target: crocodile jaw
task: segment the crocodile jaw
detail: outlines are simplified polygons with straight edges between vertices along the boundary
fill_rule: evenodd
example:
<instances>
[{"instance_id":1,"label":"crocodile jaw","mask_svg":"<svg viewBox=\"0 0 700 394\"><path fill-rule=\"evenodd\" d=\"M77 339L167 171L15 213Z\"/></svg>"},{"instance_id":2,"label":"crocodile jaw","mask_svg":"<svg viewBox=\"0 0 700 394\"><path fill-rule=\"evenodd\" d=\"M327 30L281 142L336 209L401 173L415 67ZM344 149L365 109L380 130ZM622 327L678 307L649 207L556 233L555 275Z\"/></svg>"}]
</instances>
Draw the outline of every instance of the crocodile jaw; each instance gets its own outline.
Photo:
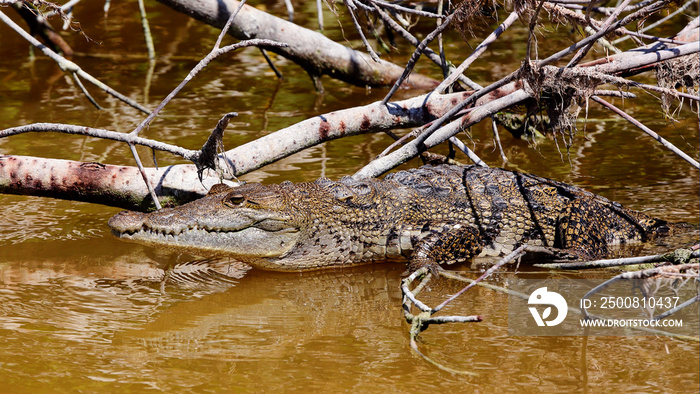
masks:
<instances>
[{"instance_id":1,"label":"crocodile jaw","mask_svg":"<svg viewBox=\"0 0 700 394\"><path fill-rule=\"evenodd\" d=\"M236 223L229 222L223 225L217 220L183 220L170 210L164 209L156 215L137 212L123 211L111 218L108 223L114 235L122 239L147 244L172 246L235 255L244 261L252 259L281 257L295 245L299 237L300 232L298 228L284 225L282 221L275 221L271 226L269 218L261 227L261 218L250 215L236 215Z\"/></svg>"}]
</instances>

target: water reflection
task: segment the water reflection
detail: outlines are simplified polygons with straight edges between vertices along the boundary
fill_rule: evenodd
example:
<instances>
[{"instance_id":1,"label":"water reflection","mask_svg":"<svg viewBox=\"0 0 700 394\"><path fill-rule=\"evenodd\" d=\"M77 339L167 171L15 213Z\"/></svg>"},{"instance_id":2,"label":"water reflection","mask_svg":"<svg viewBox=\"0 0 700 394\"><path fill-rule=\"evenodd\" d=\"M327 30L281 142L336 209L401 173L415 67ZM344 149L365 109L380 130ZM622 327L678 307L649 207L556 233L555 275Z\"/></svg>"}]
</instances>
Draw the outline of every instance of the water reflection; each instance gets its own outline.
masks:
<instances>
[{"instance_id":1,"label":"water reflection","mask_svg":"<svg viewBox=\"0 0 700 394\"><path fill-rule=\"evenodd\" d=\"M641 391L657 388L687 388L697 383L698 353L695 345L666 338L641 337L619 338L540 338L507 336L507 298L487 289L477 288L448 307L446 314L484 314L486 322L432 327L421 335L420 347L427 355L448 366L478 373L475 377L459 377L436 369L409 351L407 327L401 314L399 285L404 268L401 264L381 264L344 269L293 274L251 270L226 260L193 260L191 256L158 251L136 245L117 248L114 242L92 261L56 260L27 260L22 264L4 264L0 270L0 330L4 343L0 358L3 369L0 382L32 380L29 386L46 384L97 390L107 381L112 389L181 389L189 387L197 391L241 387L256 389L287 387L291 380L296 388L315 389L331 387L367 391L431 389L437 381L445 388L496 390L508 387L515 390L628 388L632 382ZM427 301L443 299L461 286L451 281L438 281L424 292ZM96 240L57 242L54 247L96 248ZM495 283L501 282L513 272L494 277ZM674 365L674 374L666 374L667 365ZM636 369L645 370L644 374L631 373Z\"/></svg>"}]
</instances>

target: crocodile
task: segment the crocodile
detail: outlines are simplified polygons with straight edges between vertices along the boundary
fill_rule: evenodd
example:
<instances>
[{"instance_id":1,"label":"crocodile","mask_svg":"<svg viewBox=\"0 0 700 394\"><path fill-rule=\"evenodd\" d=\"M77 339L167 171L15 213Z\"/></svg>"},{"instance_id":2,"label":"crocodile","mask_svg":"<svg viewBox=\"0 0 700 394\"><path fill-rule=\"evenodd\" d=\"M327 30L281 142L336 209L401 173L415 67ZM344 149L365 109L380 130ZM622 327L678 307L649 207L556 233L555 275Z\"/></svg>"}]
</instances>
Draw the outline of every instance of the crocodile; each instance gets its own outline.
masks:
<instances>
[{"instance_id":1,"label":"crocodile","mask_svg":"<svg viewBox=\"0 0 700 394\"><path fill-rule=\"evenodd\" d=\"M475 166L427 165L419 168L392 173L381 179L356 180L350 177L335 181L325 178L306 183L285 182L269 185L253 183L232 187L221 184L213 186L205 197L180 206L147 213L124 211L111 218L108 223L114 234L123 239L149 244L161 244L227 254L240 261L262 269L282 271L299 271L331 267L341 267L380 261L408 261L410 271L426 265L432 267L465 261L478 256L503 256L523 245L563 252L564 256L580 259L593 259L609 255L614 245L639 243L670 234L675 224L648 216L575 186L525 173Z\"/></svg>"}]
</instances>

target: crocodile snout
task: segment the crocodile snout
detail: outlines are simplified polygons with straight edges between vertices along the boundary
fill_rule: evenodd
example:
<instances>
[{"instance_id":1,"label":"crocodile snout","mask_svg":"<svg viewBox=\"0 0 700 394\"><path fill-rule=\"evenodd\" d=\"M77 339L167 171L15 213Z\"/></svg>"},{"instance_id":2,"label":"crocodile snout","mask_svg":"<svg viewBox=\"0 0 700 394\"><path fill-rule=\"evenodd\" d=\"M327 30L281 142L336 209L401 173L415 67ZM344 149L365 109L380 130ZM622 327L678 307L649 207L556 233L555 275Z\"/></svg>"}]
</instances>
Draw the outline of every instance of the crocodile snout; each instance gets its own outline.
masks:
<instances>
[{"instance_id":1,"label":"crocodile snout","mask_svg":"<svg viewBox=\"0 0 700 394\"><path fill-rule=\"evenodd\" d=\"M127 211L123 211L109 219L108 224L111 229L118 235L126 233L133 233L142 229L146 215L146 214L139 212Z\"/></svg>"}]
</instances>

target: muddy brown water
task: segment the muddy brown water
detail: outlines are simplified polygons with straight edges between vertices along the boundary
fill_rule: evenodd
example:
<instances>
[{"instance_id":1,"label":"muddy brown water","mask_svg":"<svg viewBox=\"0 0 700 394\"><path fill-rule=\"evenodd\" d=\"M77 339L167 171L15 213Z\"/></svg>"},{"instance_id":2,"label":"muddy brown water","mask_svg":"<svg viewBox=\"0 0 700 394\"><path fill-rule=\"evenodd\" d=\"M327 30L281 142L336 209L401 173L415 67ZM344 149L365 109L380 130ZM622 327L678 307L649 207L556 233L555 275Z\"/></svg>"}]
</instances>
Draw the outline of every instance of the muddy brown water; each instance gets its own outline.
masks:
<instances>
[{"instance_id":1,"label":"muddy brown water","mask_svg":"<svg viewBox=\"0 0 700 394\"><path fill-rule=\"evenodd\" d=\"M279 273L241 270L236 264L121 242L111 237L105 221L119 210L93 204L0 194L0 392L107 391L291 391L314 390L376 392L415 392L421 390L698 392L700 365L698 343L663 337L510 337L507 332L507 297L483 288L473 289L449 308L449 314L483 314L485 322L432 327L422 335L421 350L445 366L477 373L469 377L439 370L414 354L409 348L408 327L402 317L399 285L405 267L394 263L303 273ZM581 121L574 145L568 150L550 140L535 145L500 134L510 167L578 185L639 210L676 221L698 223L698 172L632 126L591 104L586 126ZM224 141L230 148L304 119L338 109L380 100L387 90L352 87L324 77L326 94L317 96L304 72L289 61L274 57L286 80L278 82L257 51L248 49L214 62L169 105L143 135L190 148L200 146L221 115L234 110L241 115L232 121ZM158 56L150 86L136 3L114 2L108 16L102 15L100 2L81 4L76 15L91 41L74 34L67 39L79 54L74 60L103 82L153 108L188 72L215 42L217 32L153 2L147 2ZM0 129L36 122L71 123L128 132L141 120L141 114L90 88L105 110L97 112L53 62L41 56L29 61L27 45L4 25L0 29ZM336 178L353 173L391 143L384 135L365 135L323 144L242 177L251 182L309 181L321 176ZM28 134L0 140L0 153L132 165L128 149L118 143L74 136ZM664 119L654 98L639 92L639 99L616 103L695 158L698 154L697 116L687 108L676 114L677 123ZM525 50L515 45L525 34L518 26L472 67L471 78L486 83L517 67ZM492 166L502 165L486 124L471 129L471 147ZM315 27L312 1L297 5L298 21ZM456 63L470 48L455 36L446 41ZM458 289L454 284L435 284L431 291L436 300ZM328 12L326 26L333 39L344 37ZM267 8L278 15L286 15L281 3L268 2ZM492 283L523 274L511 270L495 276ZM404 46L394 59L403 63L410 51ZM158 154L161 165L179 162L165 154ZM192 267L210 267L206 274L187 274ZM420 70L438 76L439 71L426 63ZM481 268L460 267L474 278ZM176 272L171 281L163 282L164 271ZM344 24L346 37L355 40L348 24ZM649 250L664 249L675 245L656 245ZM400 92L405 98L418 92Z\"/></svg>"}]
</instances>

